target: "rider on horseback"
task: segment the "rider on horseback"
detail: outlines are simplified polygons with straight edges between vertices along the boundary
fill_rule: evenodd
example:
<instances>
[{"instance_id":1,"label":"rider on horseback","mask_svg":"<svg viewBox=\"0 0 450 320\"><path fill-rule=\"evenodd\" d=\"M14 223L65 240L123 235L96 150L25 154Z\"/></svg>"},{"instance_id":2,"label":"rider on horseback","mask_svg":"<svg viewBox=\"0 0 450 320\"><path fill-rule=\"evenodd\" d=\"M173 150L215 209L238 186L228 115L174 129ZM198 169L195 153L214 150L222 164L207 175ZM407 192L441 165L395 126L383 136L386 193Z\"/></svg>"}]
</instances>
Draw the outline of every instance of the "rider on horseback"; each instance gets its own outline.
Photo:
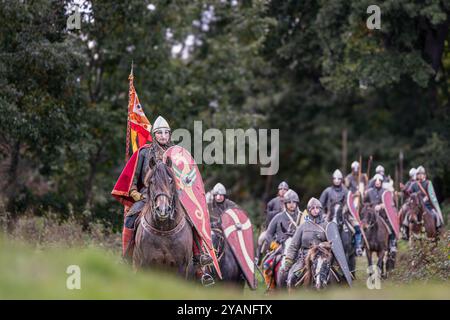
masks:
<instances>
[{"instance_id":1,"label":"rider on horseback","mask_svg":"<svg viewBox=\"0 0 450 320\"><path fill-rule=\"evenodd\" d=\"M382 165L378 165L376 168L376 174L380 175L382 178L382 186L383 184L385 189L386 187L384 186L390 185L392 182L390 178L391 177L386 176L384 167ZM375 186L375 175L374 178L371 179L368 184L368 189L376 187Z\"/></svg>"},{"instance_id":2,"label":"rider on horseback","mask_svg":"<svg viewBox=\"0 0 450 320\"><path fill-rule=\"evenodd\" d=\"M154 168L155 164L163 159L164 152L174 144L171 141L171 129L168 123L163 117L159 116L155 121L152 130L153 142L144 146L138 150L137 162L134 168L134 174L127 194L121 194L114 189L112 194L126 199L128 204L131 200L132 205L126 212L122 236L123 254L124 258L131 259L133 252L133 241L136 221L147 200L146 197L148 185L146 185L146 177L150 170ZM202 252L199 236L193 228L195 242L193 246L194 257L193 258L197 277L209 277L202 271L202 267L212 264L212 259L210 255ZM119 179L125 179L123 172ZM137 161L134 157L128 161Z\"/></svg>"},{"instance_id":3,"label":"rider on horseback","mask_svg":"<svg viewBox=\"0 0 450 320\"><path fill-rule=\"evenodd\" d=\"M305 222L296 230L288 249L285 261L285 272L288 272L287 284L289 288L293 288L297 283L300 280L304 266L304 260L307 255L308 251L314 244L318 244L327 240L325 229L326 225L326 222L322 215L322 205L320 201L315 198L311 198L307 205L308 216L305 218Z\"/></svg>"},{"instance_id":4,"label":"rider on horseback","mask_svg":"<svg viewBox=\"0 0 450 320\"><path fill-rule=\"evenodd\" d=\"M364 203L366 203L375 206L375 211L379 212L381 217L384 219L389 229L389 249L391 253L392 253L397 251L396 246L396 236L392 226L384 210L384 207L382 197L384 191L383 184L384 177L380 174L376 174L371 181L374 181L374 187L369 189L366 193L364 199Z\"/></svg>"},{"instance_id":5,"label":"rider on horseback","mask_svg":"<svg viewBox=\"0 0 450 320\"><path fill-rule=\"evenodd\" d=\"M278 189L278 195L267 203L265 214L266 221L265 222L266 227L268 226L276 214L282 211L284 206L283 201L283 197L289 188L288 184L284 181L283 181L279 184Z\"/></svg>"},{"instance_id":6,"label":"rider on horseback","mask_svg":"<svg viewBox=\"0 0 450 320\"><path fill-rule=\"evenodd\" d=\"M343 177L341 171L337 169L334 172L332 177L333 181L333 185L325 189L322 193L320 197L320 201L322 206L325 210L324 214L328 214L331 206L338 203L344 208L348 190L342 183ZM345 216L345 218L350 224L354 229L355 245L356 249L356 253L358 256L362 255L362 239L360 226L358 222L347 210Z\"/></svg>"},{"instance_id":7,"label":"rider on horseback","mask_svg":"<svg viewBox=\"0 0 450 320\"><path fill-rule=\"evenodd\" d=\"M302 215L298 207L299 202L299 198L297 193L290 188L284 195L283 199L284 205L284 209L275 216L270 223L266 232L264 246L269 246L270 251L264 260L263 268L265 281L268 286L272 287L274 283L273 279L275 276L275 268L281 259L282 253L281 249L284 242L293 235L296 229L300 224ZM263 252L267 251L264 247L262 251Z\"/></svg>"},{"instance_id":8,"label":"rider on horseback","mask_svg":"<svg viewBox=\"0 0 450 320\"><path fill-rule=\"evenodd\" d=\"M222 183L217 183L214 187L212 191L213 198L210 204L210 210L211 228L220 228L221 224L221 216L227 209L234 208L238 207L237 204L227 198L227 192L225 187Z\"/></svg>"},{"instance_id":9,"label":"rider on horseback","mask_svg":"<svg viewBox=\"0 0 450 320\"><path fill-rule=\"evenodd\" d=\"M296 228L300 225L301 217L301 213L298 207L299 202L299 198L297 193L290 188L284 195L283 199L284 201L284 210L280 212L273 218L268 227L266 234L266 243L272 246L272 242L282 243L286 238L290 236L294 233Z\"/></svg>"},{"instance_id":10,"label":"rider on horseback","mask_svg":"<svg viewBox=\"0 0 450 320\"><path fill-rule=\"evenodd\" d=\"M407 205L406 201L409 197L411 193L411 187L416 181L416 175L417 169L415 168L411 168L409 172L409 176L410 178L406 184L400 183L400 187L401 191L403 194L405 202L403 205L403 209ZM405 213L402 223L402 237L405 241L409 239L409 223L407 215Z\"/></svg>"},{"instance_id":11,"label":"rider on horseback","mask_svg":"<svg viewBox=\"0 0 450 320\"><path fill-rule=\"evenodd\" d=\"M345 185L350 191L354 193L358 191L359 185L359 178L358 180L359 172L359 162L355 161L351 164L351 166L352 172L346 176L345 181Z\"/></svg>"},{"instance_id":12,"label":"rider on horseback","mask_svg":"<svg viewBox=\"0 0 450 320\"><path fill-rule=\"evenodd\" d=\"M442 229L443 221L442 214L438 210L440 211L439 205L437 201L431 181L427 179L426 174L425 168L423 166L419 166L416 173L417 177L417 181L416 181L408 188L408 192L413 193L418 192L424 201L425 207L432 215L435 218L437 230L439 234L441 227Z\"/></svg>"}]
</instances>

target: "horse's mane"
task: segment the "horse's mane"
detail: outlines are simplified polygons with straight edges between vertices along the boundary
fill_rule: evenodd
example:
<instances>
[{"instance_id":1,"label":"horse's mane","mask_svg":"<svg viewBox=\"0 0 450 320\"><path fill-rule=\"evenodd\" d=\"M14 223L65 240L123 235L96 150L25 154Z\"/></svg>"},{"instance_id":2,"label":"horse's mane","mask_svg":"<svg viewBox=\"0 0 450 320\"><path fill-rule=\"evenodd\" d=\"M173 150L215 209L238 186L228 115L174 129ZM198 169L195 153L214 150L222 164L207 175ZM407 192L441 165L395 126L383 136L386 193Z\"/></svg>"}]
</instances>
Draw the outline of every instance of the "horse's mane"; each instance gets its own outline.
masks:
<instances>
[{"instance_id":1,"label":"horse's mane","mask_svg":"<svg viewBox=\"0 0 450 320\"><path fill-rule=\"evenodd\" d=\"M312 269L313 262L316 258L317 254L322 253L327 257L327 259L331 258L331 243L329 242L323 242L319 244L317 244L312 246L308 252L308 253L305 258L305 272L303 278L303 284L308 286L311 284L313 277L314 273Z\"/></svg>"}]
</instances>

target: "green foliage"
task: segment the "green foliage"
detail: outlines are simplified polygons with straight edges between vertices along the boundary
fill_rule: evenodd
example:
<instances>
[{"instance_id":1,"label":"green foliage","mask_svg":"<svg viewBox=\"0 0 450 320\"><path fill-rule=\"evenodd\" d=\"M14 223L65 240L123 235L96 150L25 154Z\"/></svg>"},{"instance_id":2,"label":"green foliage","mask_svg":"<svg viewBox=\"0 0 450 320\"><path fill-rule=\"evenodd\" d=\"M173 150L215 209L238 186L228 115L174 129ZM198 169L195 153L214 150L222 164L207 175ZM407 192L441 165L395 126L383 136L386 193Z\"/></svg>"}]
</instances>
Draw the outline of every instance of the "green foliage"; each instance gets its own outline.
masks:
<instances>
[{"instance_id":1,"label":"green foliage","mask_svg":"<svg viewBox=\"0 0 450 320\"><path fill-rule=\"evenodd\" d=\"M0 234L0 298L5 299L181 299L324 299L449 299L449 282L423 281L415 281L399 287L395 281L388 280L382 281L382 290L371 290L366 287L365 258L358 258L358 262L362 267L352 289L337 287L330 287L323 291L299 290L291 295L281 292L277 294L265 295L263 285L253 292L246 288L243 292L227 286L217 285L210 288L201 287L198 283L187 282L171 274L156 270L134 273L131 268L120 261L116 254L91 246L65 248L65 244L61 247L56 245L38 250L30 245L16 241L12 242ZM70 265L80 266L81 275L81 290L69 290L66 286L69 275L65 272Z\"/></svg>"},{"instance_id":2,"label":"green foliage","mask_svg":"<svg viewBox=\"0 0 450 320\"><path fill-rule=\"evenodd\" d=\"M373 154L375 164L383 163L388 173L394 178L400 150L405 154L403 180L410 166L425 165L441 200L450 198L449 138L449 77L450 60L448 34L442 32L448 24L449 7L446 1L384 1L380 2L382 30L367 30L366 25L368 1L236 1L149 1L134 0L123 2L101 0L84 3L81 30L66 30L66 21L74 1L14 1L6 0L0 15L0 154L3 195L9 211L14 214L31 210L40 215L50 210L66 217L73 211L86 223L91 220L106 220L117 229L121 224L121 206L109 194L124 164L128 75L133 60L136 88L145 112L151 121L161 114L168 119L172 127L192 129L194 120L203 120L203 128L280 128L280 169L276 177L261 177L256 165L204 165L200 168L208 189L220 180L227 186L234 201L247 206L253 220L259 221L263 201L268 200L280 180L286 179L300 194L303 207L312 195L317 197L329 183L330 175L336 167L347 171L342 160L342 135L344 128L348 134L348 153L346 166L361 155L366 159Z\"/></svg>"},{"instance_id":3,"label":"green foliage","mask_svg":"<svg viewBox=\"0 0 450 320\"><path fill-rule=\"evenodd\" d=\"M447 231L443 236L438 243L433 243L424 239L415 241L412 247L398 257L398 263L392 273L393 279L401 283L410 283L416 281L447 281L450 276L450 266L449 251L450 235Z\"/></svg>"}]
</instances>

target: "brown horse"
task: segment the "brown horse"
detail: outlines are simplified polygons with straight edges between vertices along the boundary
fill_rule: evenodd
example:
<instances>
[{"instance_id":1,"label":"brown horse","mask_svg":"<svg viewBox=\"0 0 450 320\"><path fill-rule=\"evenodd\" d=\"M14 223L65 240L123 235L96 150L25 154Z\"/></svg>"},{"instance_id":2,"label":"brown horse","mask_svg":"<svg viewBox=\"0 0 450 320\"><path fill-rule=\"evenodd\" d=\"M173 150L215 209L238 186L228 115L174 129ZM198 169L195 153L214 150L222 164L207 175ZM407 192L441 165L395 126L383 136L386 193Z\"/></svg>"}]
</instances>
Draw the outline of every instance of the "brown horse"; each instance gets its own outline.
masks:
<instances>
[{"instance_id":1,"label":"brown horse","mask_svg":"<svg viewBox=\"0 0 450 320\"><path fill-rule=\"evenodd\" d=\"M382 276L386 276L388 271L393 269L395 262L395 257L388 254L388 250L389 230L387 224L376 210L373 205L365 205L361 211L361 225L367 240L364 244L369 270L372 270L372 264L373 266L372 257L373 253L376 253L378 258L377 264ZM386 265L384 262L385 256L388 255Z\"/></svg>"},{"instance_id":2,"label":"brown horse","mask_svg":"<svg viewBox=\"0 0 450 320\"><path fill-rule=\"evenodd\" d=\"M311 247L304 258L303 269L300 270L301 274L300 278L294 286L289 288L289 292L292 292L296 287L301 286L308 288L312 287L318 290L323 289L331 282L336 275L331 276L333 272L332 267L333 255L331 249L331 242L321 242L323 243L316 244ZM299 259L303 259L301 256Z\"/></svg>"},{"instance_id":3,"label":"brown horse","mask_svg":"<svg viewBox=\"0 0 450 320\"><path fill-rule=\"evenodd\" d=\"M222 281L230 284L234 284L238 288L244 289L245 284L245 280L244 276L232 250L227 241L223 232L221 228L212 228L212 239L214 248L218 259L219 265L222 275ZM219 279L216 272L213 268L212 272L215 279Z\"/></svg>"},{"instance_id":4,"label":"brown horse","mask_svg":"<svg viewBox=\"0 0 450 320\"><path fill-rule=\"evenodd\" d=\"M408 200L404 205L401 211L401 216L403 219L406 214L410 234L409 241L412 246L414 239L419 239L424 233L429 240L438 241L438 235L436 227L436 222L431 212L428 211L421 197L418 193L414 193L410 195Z\"/></svg>"},{"instance_id":5,"label":"brown horse","mask_svg":"<svg viewBox=\"0 0 450 320\"><path fill-rule=\"evenodd\" d=\"M192 257L193 235L191 226L187 219L177 196L175 178L171 169L171 162L169 158L165 162L159 161L154 165L154 169L149 171L147 175L146 180L148 186L147 197L147 202L142 210L141 217L138 223L135 240L135 247L133 255L133 265L136 270L148 267L158 267L165 270L170 269L174 270L179 274L186 278L188 277L188 271L192 261Z\"/></svg>"}]
</instances>

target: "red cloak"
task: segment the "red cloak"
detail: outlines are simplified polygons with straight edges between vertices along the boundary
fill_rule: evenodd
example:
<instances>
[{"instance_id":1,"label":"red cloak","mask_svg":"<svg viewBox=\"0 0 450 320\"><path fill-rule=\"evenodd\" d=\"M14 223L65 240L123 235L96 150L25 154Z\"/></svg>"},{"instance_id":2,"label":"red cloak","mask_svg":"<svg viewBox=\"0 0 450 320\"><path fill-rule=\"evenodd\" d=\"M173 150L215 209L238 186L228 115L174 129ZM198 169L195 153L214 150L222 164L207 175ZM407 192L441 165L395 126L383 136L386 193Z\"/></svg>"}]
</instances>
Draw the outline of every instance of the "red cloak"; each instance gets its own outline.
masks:
<instances>
[{"instance_id":1,"label":"red cloak","mask_svg":"<svg viewBox=\"0 0 450 320\"><path fill-rule=\"evenodd\" d=\"M129 207L133 205L135 201L129 194L138 161L139 154L141 150L145 148L149 148L152 144L146 144L141 147L135 152L133 154L126 164L115 185L111 193L113 197L125 206Z\"/></svg>"}]
</instances>

